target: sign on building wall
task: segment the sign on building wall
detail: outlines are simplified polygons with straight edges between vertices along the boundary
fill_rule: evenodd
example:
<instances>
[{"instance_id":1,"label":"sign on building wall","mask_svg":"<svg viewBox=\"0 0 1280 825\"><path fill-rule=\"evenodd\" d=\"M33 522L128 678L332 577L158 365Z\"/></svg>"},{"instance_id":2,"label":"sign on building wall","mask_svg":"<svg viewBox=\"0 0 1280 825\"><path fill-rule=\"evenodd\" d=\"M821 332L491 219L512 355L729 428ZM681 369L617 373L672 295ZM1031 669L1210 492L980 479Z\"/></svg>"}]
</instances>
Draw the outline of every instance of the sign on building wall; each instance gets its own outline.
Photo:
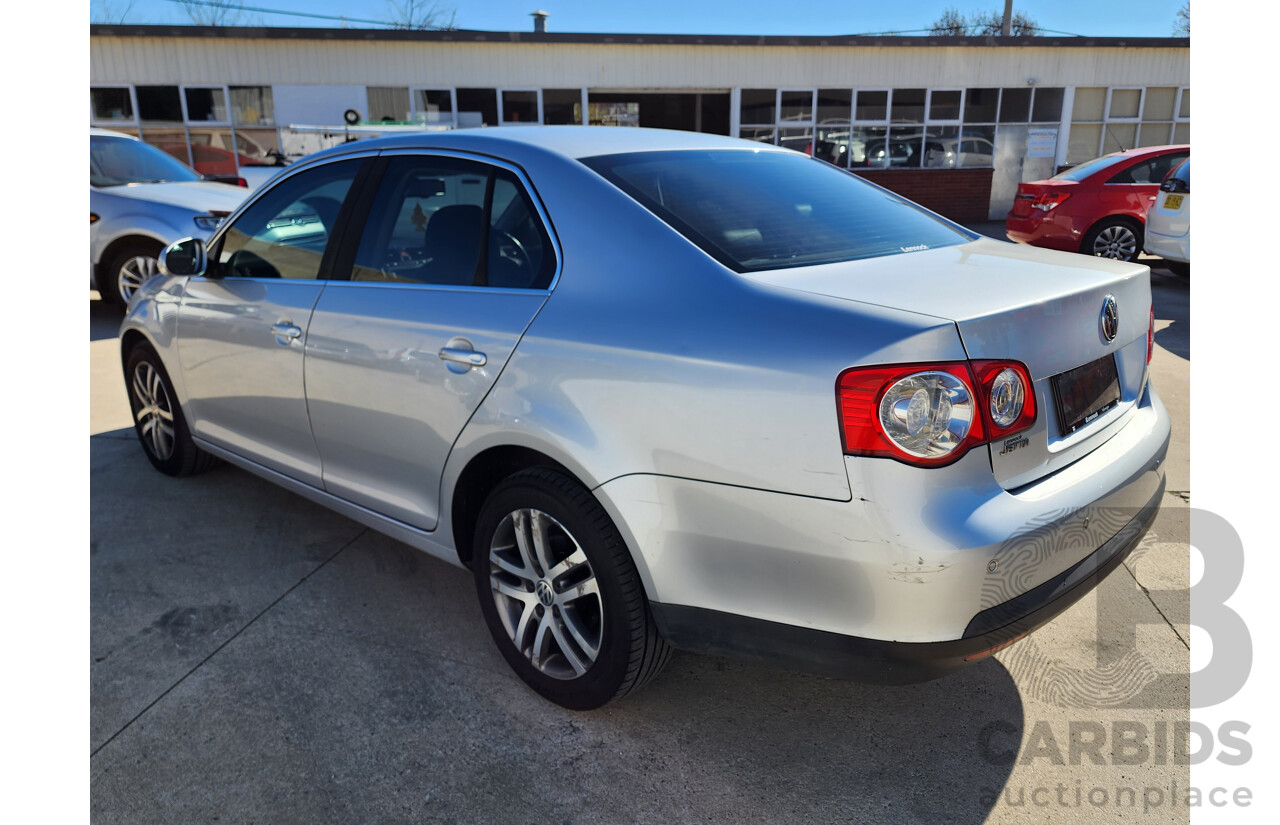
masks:
<instances>
[{"instance_id":1,"label":"sign on building wall","mask_svg":"<svg viewBox=\"0 0 1280 825\"><path fill-rule=\"evenodd\" d=\"M1058 129L1033 128L1028 131L1028 138L1026 156L1030 158L1040 157L1051 158L1055 156L1058 133Z\"/></svg>"}]
</instances>

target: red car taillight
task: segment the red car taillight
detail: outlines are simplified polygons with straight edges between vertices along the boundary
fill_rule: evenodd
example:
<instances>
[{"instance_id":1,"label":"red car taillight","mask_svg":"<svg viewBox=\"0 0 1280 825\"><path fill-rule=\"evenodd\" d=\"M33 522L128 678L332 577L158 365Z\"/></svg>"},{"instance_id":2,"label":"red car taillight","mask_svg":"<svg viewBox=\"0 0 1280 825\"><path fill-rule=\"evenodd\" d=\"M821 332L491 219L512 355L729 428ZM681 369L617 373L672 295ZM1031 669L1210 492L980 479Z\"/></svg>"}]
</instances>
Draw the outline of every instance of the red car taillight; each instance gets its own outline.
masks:
<instances>
[{"instance_id":1,"label":"red car taillight","mask_svg":"<svg viewBox=\"0 0 1280 825\"><path fill-rule=\"evenodd\" d=\"M937 467L956 461L971 448L1025 429L1034 423L1036 413L1034 395L1029 373L1023 364L1009 361L965 361L853 368L842 372L836 382L845 454L887 457L918 466Z\"/></svg>"},{"instance_id":2,"label":"red car taillight","mask_svg":"<svg viewBox=\"0 0 1280 825\"><path fill-rule=\"evenodd\" d=\"M1031 204L1032 208L1047 212L1057 207L1070 197L1070 193L1064 192L1045 192L1038 195L1033 199Z\"/></svg>"}]
</instances>

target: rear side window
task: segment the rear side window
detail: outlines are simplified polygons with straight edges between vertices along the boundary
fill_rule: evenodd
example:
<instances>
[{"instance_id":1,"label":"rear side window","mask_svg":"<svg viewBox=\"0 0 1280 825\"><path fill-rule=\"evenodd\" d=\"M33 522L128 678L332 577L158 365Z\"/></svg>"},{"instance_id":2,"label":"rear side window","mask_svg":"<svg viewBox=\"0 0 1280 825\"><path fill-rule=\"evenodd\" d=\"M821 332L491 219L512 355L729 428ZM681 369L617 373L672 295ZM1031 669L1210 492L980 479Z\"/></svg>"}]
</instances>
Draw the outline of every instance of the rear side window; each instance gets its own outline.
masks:
<instances>
[{"instance_id":1,"label":"rear side window","mask_svg":"<svg viewBox=\"0 0 1280 825\"><path fill-rule=\"evenodd\" d=\"M582 162L624 191L720 262L739 273L870 258L964 243L976 237L893 194L823 162L799 154L734 150L649 152L586 158Z\"/></svg>"},{"instance_id":2,"label":"rear side window","mask_svg":"<svg viewBox=\"0 0 1280 825\"><path fill-rule=\"evenodd\" d=\"M485 164L456 158L411 155L392 158L384 173L357 248L351 279L356 281L546 289L555 270L555 258L546 232L526 191L512 172Z\"/></svg>"},{"instance_id":3,"label":"rear side window","mask_svg":"<svg viewBox=\"0 0 1280 825\"><path fill-rule=\"evenodd\" d=\"M1107 183L1134 184L1159 184L1172 168L1176 164L1188 157L1188 153L1177 153L1163 155L1135 164L1129 168L1118 173L1110 179Z\"/></svg>"},{"instance_id":4,"label":"rear side window","mask_svg":"<svg viewBox=\"0 0 1280 825\"><path fill-rule=\"evenodd\" d=\"M1120 163L1126 160L1124 156L1118 154L1109 155L1091 160L1054 175L1050 180L1080 181L1096 173Z\"/></svg>"}]
</instances>

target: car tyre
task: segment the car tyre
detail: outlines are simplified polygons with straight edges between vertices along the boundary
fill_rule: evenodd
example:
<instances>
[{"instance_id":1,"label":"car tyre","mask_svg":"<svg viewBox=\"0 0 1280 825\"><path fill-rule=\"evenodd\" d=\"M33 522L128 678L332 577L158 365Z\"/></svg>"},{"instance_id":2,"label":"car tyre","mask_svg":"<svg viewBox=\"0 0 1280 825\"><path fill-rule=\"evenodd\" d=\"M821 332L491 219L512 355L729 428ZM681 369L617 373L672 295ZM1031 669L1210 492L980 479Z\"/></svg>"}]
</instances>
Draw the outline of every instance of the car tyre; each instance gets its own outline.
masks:
<instances>
[{"instance_id":1,"label":"car tyre","mask_svg":"<svg viewBox=\"0 0 1280 825\"><path fill-rule=\"evenodd\" d=\"M148 344L137 344L130 353L126 363L126 385L136 433L146 456L157 470L171 476L180 477L202 472L218 465L219 460L196 446L192 438L172 384L157 353Z\"/></svg>"},{"instance_id":2,"label":"car tyre","mask_svg":"<svg viewBox=\"0 0 1280 825\"><path fill-rule=\"evenodd\" d=\"M495 488L481 509L474 538L473 571L482 613L501 654L526 684L549 701L573 710L591 710L640 688L658 673L670 657L671 648L657 633L634 562L618 530L594 496L573 478L550 468L534 468L508 477Z\"/></svg>"},{"instance_id":3,"label":"car tyre","mask_svg":"<svg viewBox=\"0 0 1280 825\"><path fill-rule=\"evenodd\" d=\"M1080 251L1084 254L1124 261L1135 261L1143 248L1143 228L1136 222L1127 218L1109 218L1101 221L1090 229L1083 238Z\"/></svg>"},{"instance_id":4,"label":"car tyre","mask_svg":"<svg viewBox=\"0 0 1280 825\"><path fill-rule=\"evenodd\" d=\"M127 243L115 252L107 262L98 284L100 294L104 300L115 303L122 307L127 306L132 295L148 280L159 272L158 260L163 247L158 241L137 240Z\"/></svg>"}]
</instances>

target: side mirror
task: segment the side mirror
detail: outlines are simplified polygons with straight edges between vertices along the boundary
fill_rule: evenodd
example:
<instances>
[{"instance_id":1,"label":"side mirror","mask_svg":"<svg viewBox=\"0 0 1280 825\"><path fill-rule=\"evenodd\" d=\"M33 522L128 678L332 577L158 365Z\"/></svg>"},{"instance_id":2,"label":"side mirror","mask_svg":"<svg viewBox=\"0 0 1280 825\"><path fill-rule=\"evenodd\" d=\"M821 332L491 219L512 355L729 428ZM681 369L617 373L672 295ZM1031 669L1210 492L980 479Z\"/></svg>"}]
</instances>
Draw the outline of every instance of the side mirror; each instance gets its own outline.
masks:
<instances>
[{"instance_id":1,"label":"side mirror","mask_svg":"<svg viewBox=\"0 0 1280 825\"><path fill-rule=\"evenodd\" d=\"M206 253L203 241L195 238L186 238L170 245L161 252L159 259L159 269L162 274L170 276L202 276L206 268Z\"/></svg>"}]
</instances>

